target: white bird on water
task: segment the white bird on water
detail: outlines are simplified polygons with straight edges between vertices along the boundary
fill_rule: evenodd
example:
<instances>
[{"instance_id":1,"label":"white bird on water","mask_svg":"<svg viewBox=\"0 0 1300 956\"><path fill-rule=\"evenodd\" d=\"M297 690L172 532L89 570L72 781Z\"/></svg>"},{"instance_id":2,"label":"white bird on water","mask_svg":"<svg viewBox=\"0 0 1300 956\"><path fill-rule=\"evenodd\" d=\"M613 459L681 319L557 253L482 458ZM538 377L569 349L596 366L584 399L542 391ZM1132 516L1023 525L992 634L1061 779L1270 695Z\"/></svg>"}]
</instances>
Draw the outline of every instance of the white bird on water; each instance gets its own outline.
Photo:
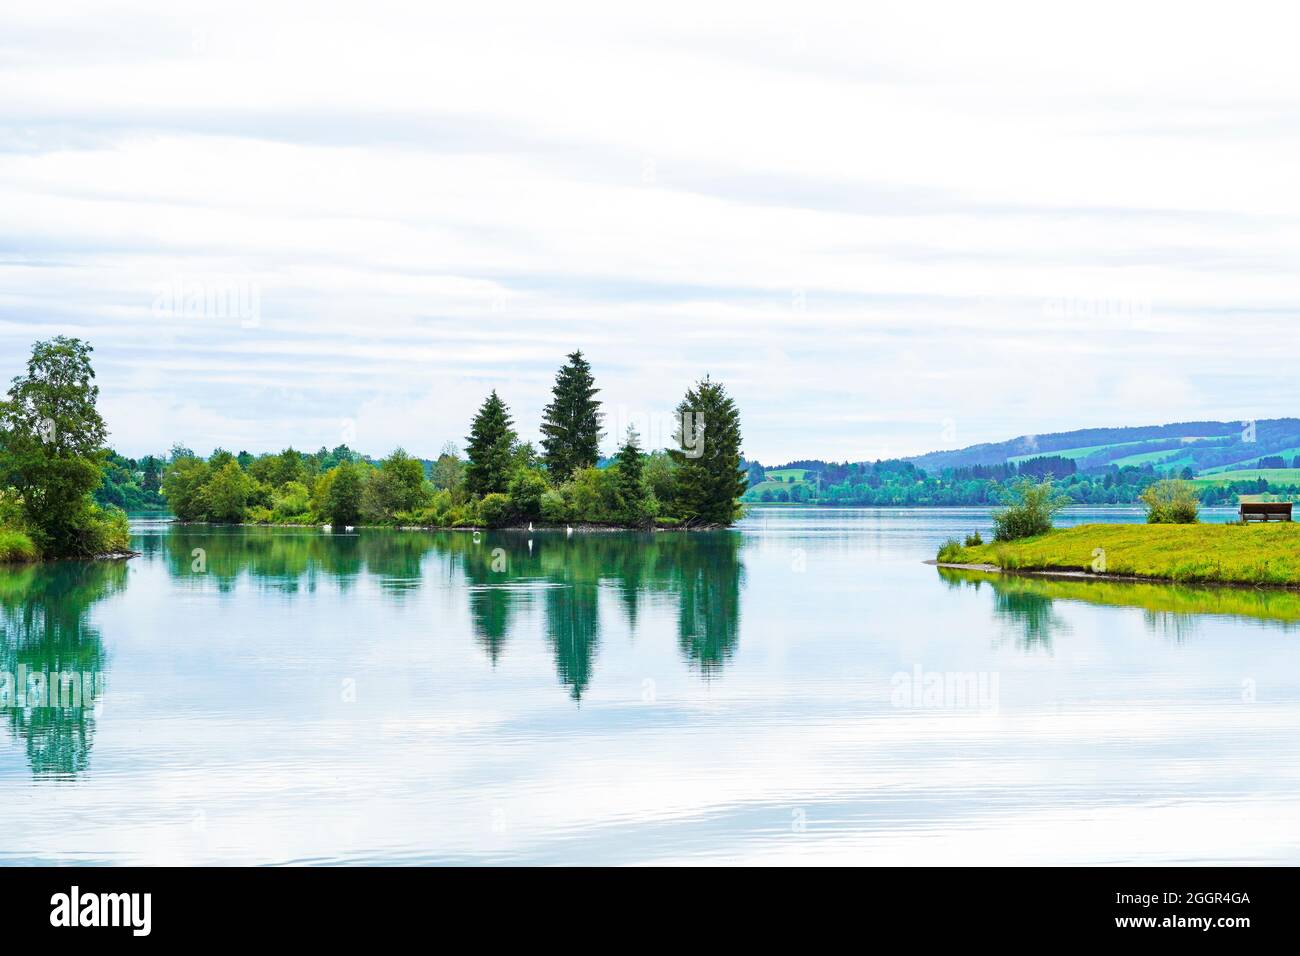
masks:
<instances>
[{"instance_id":1,"label":"white bird on water","mask_svg":"<svg viewBox=\"0 0 1300 956\"><path fill-rule=\"evenodd\" d=\"M533 525L531 521L530 520L528 527L529 534L533 532Z\"/></svg>"},{"instance_id":2,"label":"white bird on water","mask_svg":"<svg viewBox=\"0 0 1300 956\"><path fill-rule=\"evenodd\" d=\"M566 526L566 532L569 537L573 534L573 528L570 526Z\"/></svg>"}]
</instances>

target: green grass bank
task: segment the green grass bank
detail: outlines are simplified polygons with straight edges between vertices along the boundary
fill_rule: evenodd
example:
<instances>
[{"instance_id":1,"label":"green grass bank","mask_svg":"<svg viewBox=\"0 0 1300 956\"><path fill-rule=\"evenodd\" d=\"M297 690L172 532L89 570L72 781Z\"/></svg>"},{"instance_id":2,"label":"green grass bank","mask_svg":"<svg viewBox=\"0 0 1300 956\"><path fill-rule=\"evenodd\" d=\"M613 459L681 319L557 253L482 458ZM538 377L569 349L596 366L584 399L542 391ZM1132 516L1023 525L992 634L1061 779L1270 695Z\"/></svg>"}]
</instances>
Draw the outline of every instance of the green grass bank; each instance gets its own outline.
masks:
<instances>
[{"instance_id":1,"label":"green grass bank","mask_svg":"<svg viewBox=\"0 0 1300 956\"><path fill-rule=\"evenodd\" d=\"M944 547L939 556L940 563L991 565L1007 571L1070 570L1182 582L1281 585L1300 587L1300 522L1246 525L1208 524L1086 524L1012 542L996 542L970 547Z\"/></svg>"}]
</instances>

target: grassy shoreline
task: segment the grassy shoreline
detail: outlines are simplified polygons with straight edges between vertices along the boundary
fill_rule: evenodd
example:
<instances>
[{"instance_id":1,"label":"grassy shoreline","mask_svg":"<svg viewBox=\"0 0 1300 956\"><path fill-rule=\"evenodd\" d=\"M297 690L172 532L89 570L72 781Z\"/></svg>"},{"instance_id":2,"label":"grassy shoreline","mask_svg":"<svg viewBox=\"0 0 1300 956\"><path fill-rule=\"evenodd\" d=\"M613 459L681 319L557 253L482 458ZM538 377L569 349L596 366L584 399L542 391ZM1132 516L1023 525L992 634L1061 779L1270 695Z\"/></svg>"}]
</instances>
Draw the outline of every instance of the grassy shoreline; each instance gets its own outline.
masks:
<instances>
[{"instance_id":1,"label":"grassy shoreline","mask_svg":"<svg viewBox=\"0 0 1300 956\"><path fill-rule=\"evenodd\" d=\"M1300 523L1277 523L1242 526L1226 524L1086 524L1020 540L949 549L938 562L941 566L964 565L986 565L1005 571L1082 573L1102 578L1132 578L1175 582L1300 587Z\"/></svg>"}]
</instances>

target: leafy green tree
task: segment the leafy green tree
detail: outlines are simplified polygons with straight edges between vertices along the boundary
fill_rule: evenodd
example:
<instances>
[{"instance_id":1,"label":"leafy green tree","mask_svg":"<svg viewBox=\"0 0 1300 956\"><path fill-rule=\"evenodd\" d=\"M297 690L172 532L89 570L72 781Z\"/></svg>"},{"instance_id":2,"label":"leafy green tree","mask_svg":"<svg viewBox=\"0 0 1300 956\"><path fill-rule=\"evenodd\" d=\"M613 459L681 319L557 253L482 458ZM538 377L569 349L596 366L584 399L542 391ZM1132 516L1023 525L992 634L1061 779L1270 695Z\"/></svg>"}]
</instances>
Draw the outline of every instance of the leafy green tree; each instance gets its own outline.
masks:
<instances>
[{"instance_id":1,"label":"leafy green tree","mask_svg":"<svg viewBox=\"0 0 1300 956\"><path fill-rule=\"evenodd\" d=\"M237 460L234 454L224 449L216 448L208 459L208 464L214 472L219 471L229 463Z\"/></svg>"},{"instance_id":2,"label":"leafy green tree","mask_svg":"<svg viewBox=\"0 0 1300 956\"><path fill-rule=\"evenodd\" d=\"M424 474L421 462L411 457L399 447L387 457L364 485L361 509L365 518L378 522L389 521L400 512L413 511L424 502Z\"/></svg>"},{"instance_id":3,"label":"leafy green tree","mask_svg":"<svg viewBox=\"0 0 1300 956\"><path fill-rule=\"evenodd\" d=\"M442 450L433 465L431 475L431 481L435 489L442 491L448 491L454 495L460 490L464 480L465 465L459 456L459 451L453 443L449 442L444 444Z\"/></svg>"},{"instance_id":4,"label":"leafy green tree","mask_svg":"<svg viewBox=\"0 0 1300 956\"><path fill-rule=\"evenodd\" d=\"M590 366L578 350L568 356L569 362L558 371L553 390L553 399L544 409L541 429L543 436L544 462L554 483L566 481L576 469L594 466L599 458L599 445L602 435L600 427L600 402L594 398L599 390L595 388Z\"/></svg>"},{"instance_id":5,"label":"leafy green tree","mask_svg":"<svg viewBox=\"0 0 1300 956\"><path fill-rule=\"evenodd\" d=\"M483 523L489 527L499 527L505 524L510 518L512 510L510 500L507 495L499 493L488 493L479 504L479 514Z\"/></svg>"},{"instance_id":6,"label":"leafy green tree","mask_svg":"<svg viewBox=\"0 0 1300 956\"><path fill-rule=\"evenodd\" d=\"M199 496L201 489L212 474L207 463L192 455L175 458L165 469L162 481L162 493L175 517L181 521L202 521L205 516L204 506Z\"/></svg>"},{"instance_id":7,"label":"leafy green tree","mask_svg":"<svg viewBox=\"0 0 1300 956\"><path fill-rule=\"evenodd\" d=\"M1008 502L993 514L994 530L994 541L1008 541L1043 534L1052 529L1052 520L1055 514L1071 503L1070 498L1057 490L1049 478L1039 483L1026 478L1013 483L1008 490Z\"/></svg>"},{"instance_id":8,"label":"leafy green tree","mask_svg":"<svg viewBox=\"0 0 1300 956\"><path fill-rule=\"evenodd\" d=\"M363 494L363 472L361 466L351 461L346 461L332 470L328 488L324 498L324 514L335 527L346 527L360 522Z\"/></svg>"},{"instance_id":9,"label":"leafy green tree","mask_svg":"<svg viewBox=\"0 0 1300 956\"><path fill-rule=\"evenodd\" d=\"M277 488L290 482L304 482L309 476L301 453L290 447L273 457L269 477L262 479L273 487Z\"/></svg>"},{"instance_id":10,"label":"leafy green tree","mask_svg":"<svg viewBox=\"0 0 1300 956\"><path fill-rule=\"evenodd\" d=\"M517 472L510 482L509 489L509 498L513 509L520 518L534 520L541 517L541 498L550 490L545 475L537 469L526 469Z\"/></svg>"},{"instance_id":11,"label":"leafy green tree","mask_svg":"<svg viewBox=\"0 0 1300 956\"><path fill-rule=\"evenodd\" d=\"M468 464L465 475L465 484L471 494L480 495L506 492L512 475L513 453L517 439L507 407L493 390L474 418L467 441Z\"/></svg>"},{"instance_id":12,"label":"leafy green tree","mask_svg":"<svg viewBox=\"0 0 1300 956\"><path fill-rule=\"evenodd\" d=\"M91 346L79 339L61 336L34 344L26 373L13 379L7 402L0 403L0 479L21 494L27 529L42 552L50 556L79 556L94 553L97 514L90 494L101 484L105 459L106 426L96 407L98 389L90 360Z\"/></svg>"},{"instance_id":13,"label":"leafy green tree","mask_svg":"<svg viewBox=\"0 0 1300 956\"><path fill-rule=\"evenodd\" d=\"M568 512L575 521L607 522L620 520L617 476L616 469L602 469L588 467L576 470L571 480L563 485L559 489L565 500Z\"/></svg>"},{"instance_id":14,"label":"leafy green tree","mask_svg":"<svg viewBox=\"0 0 1300 956\"><path fill-rule=\"evenodd\" d=\"M747 477L740 467L741 430L738 410L723 386L707 376L688 391L677 409L676 447L669 452L677 467L675 486L675 509L685 523L730 525L741 513L739 499L748 487Z\"/></svg>"},{"instance_id":15,"label":"leafy green tree","mask_svg":"<svg viewBox=\"0 0 1300 956\"><path fill-rule=\"evenodd\" d=\"M643 479L653 496L670 512L675 511L674 504L676 489L677 466L668 452L660 450L647 455L643 464Z\"/></svg>"},{"instance_id":16,"label":"leafy green tree","mask_svg":"<svg viewBox=\"0 0 1300 956\"><path fill-rule=\"evenodd\" d=\"M280 487L273 495L273 511L276 518L290 518L302 516L309 510L309 491L305 484L298 482L288 482Z\"/></svg>"},{"instance_id":17,"label":"leafy green tree","mask_svg":"<svg viewBox=\"0 0 1300 956\"><path fill-rule=\"evenodd\" d=\"M254 489L255 480L242 470L233 458L215 472L201 488L198 495L206 520L224 523L238 523L243 521L250 496Z\"/></svg>"}]
</instances>

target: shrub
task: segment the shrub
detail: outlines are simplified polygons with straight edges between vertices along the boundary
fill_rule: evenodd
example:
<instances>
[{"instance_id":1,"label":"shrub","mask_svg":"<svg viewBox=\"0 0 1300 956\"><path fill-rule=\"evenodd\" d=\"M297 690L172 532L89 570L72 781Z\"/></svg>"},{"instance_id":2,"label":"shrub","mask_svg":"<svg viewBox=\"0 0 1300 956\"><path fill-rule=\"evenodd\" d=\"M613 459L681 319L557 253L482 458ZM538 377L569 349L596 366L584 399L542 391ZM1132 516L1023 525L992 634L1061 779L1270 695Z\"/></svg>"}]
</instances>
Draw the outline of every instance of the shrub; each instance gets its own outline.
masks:
<instances>
[{"instance_id":1,"label":"shrub","mask_svg":"<svg viewBox=\"0 0 1300 956\"><path fill-rule=\"evenodd\" d=\"M272 511L268 508L260 506L252 506L246 510L246 521L256 524L268 524L272 523L274 516Z\"/></svg>"},{"instance_id":2,"label":"shrub","mask_svg":"<svg viewBox=\"0 0 1300 956\"><path fill-rule=\"evenodd\" d=\"M307 512L309 505L309 495L307 487L302 482L292 481L282 486L275 492L273 510L275 517L283 520L293 516L299 516Z\"/></svg>"},{"instance_id":3,"label":"shrub","mask_svg":"<svg viewBox=\"0 0 1300 956\"><path fill-rule=\"evenodd\" d=\"M655 525L661 527L679 527L682 523L680 518L669 516L660 516L655 519Z\"/></svg>"},{"instance_id":4,"label":"shrub","mask_svg":"<svg viewBox=\"0 0 1300 956\"><path fill-rule=\"evenodd\" d=\"M1050 480L1038 483L1025 479L1014 484L1008 489L1011 501L993 514L995 541L1009 541L1044 534L1052 529L1052 519L1055 514L1070 503L1070 498L1055 489Z\"/></svg>"},{"instance_id":5,"label":"shrub","mask_svg":"<svg viewBox=\"0 0 1300 956\"><path fill-rule=\"evenodd\" d=\"M592 467L575 469L572 479L561 486L559 490L563 496L571 517L577 520L588 522L616 521L618 514L617 469L599 469Z\"/></svg>"},{"instance_id":6,"label":"shrub","mask_svg":"<svg viewBox=\"0 0 1300 956\"><path fill-rule=\"evenodd\" d=\"M518 472L511 481L508 489L510 501L517 515L526 519L536 519L542 516L541 500L550 488L543 473L535 469L526 469Z\"/></svg>"},{"instance_id":7,"label":"shrub","mask_svg":"<svg viewBox=\"0 0 1300 956\"><path fill-rule=\"evenodd\" d=\"M628 523L638 527L646 527L654 524L657 518L660 506L658 500L651 494L647 494L636 502L624 512Z\"/></svg>"},{"instance_id":8,"label":"shrub","mask_svg":"<svg viewBox=\"0 0 1300 956\"><path fill-rule=\"evenodd\" d=\"M982 537L978 531L976 531L966 536L964 543L964 547L975 547L980 546L984 543Z\"/></svg>"},{"instance_id":9,"label":"shrub","mask_svg":"<svg viewBox=\"0 0 1300 956\"><path fill-rule=\"evenodd\" d=\"M1162 480L1154 483L1144 490L1139 498L1147 506L1147 523L1196 523L1198 519L1199 499L1195 487L1185 480Z\"/></svg>"},{"instance_id":10,"label":"shrub","mask_svg":"<svg viewBox=\"0 0 1300 956\"><path fill-rule=\"evenodd\" d=\"M962 544L955 538L948 538L940 547L937 554L937 560L941 562L950 563L956 562L960 556L962 548Z\"/></svg>"},{"instance_id":11,"label":"shrub","mask_svg":"<svg viewBox=\"0 0 1300 956\"><path fill-rule=\"evenodd\" d=\"M36 560L39 556L37 549L29 536L18 530L5 529L0 531L0 562L28 562Z\"/></svg>"},{"instance_id":12,"label":"shrub","mask_svg":"<svg viewBox=\"0 0 1300 956\"><path fill-rule=\"evenodd\" d=\"M496 492L487 494L479 503L478 508L479 516L483 524L489 527L498 527L509 521L513 514L509 496Z\"/></svg>"},{"instance_id":13,"label":"shrub","mask_svg":"<svg viewBox=\"0 0 1300 956\"><path fill-rule=\"evenodd\" d=\"M542 520L551 523L563 523L569 519L569 512L567 504L563 496L558 491L550 490L542 495L540 501L540 511Z\"/></svg>"},{"instance_id":14,"label":"shrub","mask_svg":"<svg viewBox=\"0 0 1300 956\"><path fill-rule=\"evenodd\" d=\"M129 533L126 513L113 505L103 509L97 505L92 505L81 514L77 516L70 530L70 555L77 557L92 557L98 555L129 551Z\"/></svg>"}]
</instances>

